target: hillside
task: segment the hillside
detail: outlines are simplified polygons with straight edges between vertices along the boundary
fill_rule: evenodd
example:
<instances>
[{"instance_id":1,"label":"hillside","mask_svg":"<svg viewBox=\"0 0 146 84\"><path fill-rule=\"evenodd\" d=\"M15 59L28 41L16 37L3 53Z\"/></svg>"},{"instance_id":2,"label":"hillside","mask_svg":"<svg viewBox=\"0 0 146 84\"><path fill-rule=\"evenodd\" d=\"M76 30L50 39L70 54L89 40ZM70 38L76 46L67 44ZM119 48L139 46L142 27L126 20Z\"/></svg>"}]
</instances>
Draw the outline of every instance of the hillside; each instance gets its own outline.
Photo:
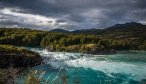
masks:
<instances>
[{"instance_id":1,"label":"hillside","mask_svg":"<svg viewBox=\"0 0 146 84\"><path fill-rule=\"evenodd\" d=\"M78 34L88 34L97 35L108 36L109 39L109 37L114 38L121 38L119 37L125 38L123 37L127 38L128 36L133 37L142 37L146 38L145 35L146 37L146 25L143 25L139 23L134 22L130 22L130 23L121 24L117 24L113 26L107 28L101 29L87 29L79 30L69 31L61 29L55 29L48 32L52 32L63 33Z\"/></svg>"},{"instance_id":2,"label":"hillside","mask_svg":"<svg viewBox=\"0 0 146 84\"><path fill-rule=\"evenodd\" d=\"M139 23L134 22L130 22L130 23L121 24L117 24L113 26L103 29L91 29L75 30L70 32L68 31L65 32L72 34L87 34L96 35L103 38L119 39L136 39L134 40L141 39L146 39L146 25L143 25ZM64 33L61 31L56 31L59 33ZM52 31L54 31L53 29Z\"/></svg>"},{"instance_id":3,"label":"hillside","mask_svg":"<svg viewBox=\"0 0 146 84\"><path fill-rule=\"evenodd\" d=\"M7 28L1 28L0 31L0 44L20 46L24 46L41 47L46 48L50 51L59 51L74 52L91 53L96 54L107 53L114 50L146 50L146 26L138 23L132 22L131 23L121 24L114 25L114 26L103 29L91 29L81 30L77 30L70 32L60 29L53 30L50 32L37 30L25 29L15 29L11 28L5 29Z\"/></svg>"},{"instance_id":4,"label":"hillside","mask_svg":"<svg viewBox=\"0 0 146 84\"><path fill-rule=\"evenodd\" d=\"M112 38L122 39L127 38L125 39L130 38L141 38L146 39L146 25L139 24L139 23L132 22L130 23L122 24L118 24L108 28L104 29L99 33L96 34L104 35L105 37Z\"/></svg>"},{"instance_id":5,"label":"hillside","mask_svg":"<svg viewBox=\"0 0 146 84\"><path fill-rule=\"evenodd\" d=\"M50 30L49 32L60 33L69 33L71 32L63 29L52 29L54 30Z\"/></svg>"}]
</instances>

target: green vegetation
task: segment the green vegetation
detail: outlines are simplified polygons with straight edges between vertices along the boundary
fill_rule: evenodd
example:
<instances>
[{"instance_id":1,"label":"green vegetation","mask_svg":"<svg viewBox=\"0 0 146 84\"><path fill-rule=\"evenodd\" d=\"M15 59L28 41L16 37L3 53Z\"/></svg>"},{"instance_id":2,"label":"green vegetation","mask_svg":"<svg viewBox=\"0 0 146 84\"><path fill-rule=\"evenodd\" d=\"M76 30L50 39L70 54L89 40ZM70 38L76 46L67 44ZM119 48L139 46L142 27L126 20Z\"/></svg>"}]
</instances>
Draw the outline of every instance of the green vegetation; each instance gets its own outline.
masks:
<instances>
[{"instance_id":1,"label":"green vegetation","mask_svg":"<svg viewBox=\"0 0 146 84\"><path fill-rule=\"evenodd\" d=\"M122 24L116 25L112 27L105 29L101 29L99 30L93 29L94 32L92 34L92 29L87 32L88 31L84 30L69 32L60 32L60 34L58 30L58 33L51 31L51 32L35 30L27 29L19 29L13 28L15 29L9 28L1 28L0 31L0 44L20 46L26 46L37 47L41 47L46 48L51 51L62 51L75 52L94 53L99 53L102 51L106 52L116 50L146 50L146 26L136 23L128 23L126 24Z\"/></svg>"},{"instance_id":2,"label":"green vegetation","mask_svg":"<svg viewBox=\"0 0 146 84\"><path fill-rule=\"evenodd\" d=\"M34 52L21 48L16 47L11 45L0 45L0 54L21 54L27 56L38 56L38 54Z\"/></svg>"},{"instance_id":3,"label":"green vegetation","mask_svg":"<svg viewBox=\"0 0 146 84\"><path fill-rule=\"evenodd\" d=\"M23 29L18 29L14 28L14 29L9 28L11 29L5 28L0 28L0 44L6 44L20 46L39 46L39 45L41 41L43 36L44 37L46 33L46 32L39 31L37 30Z\"/></svg>"}]
</instances>

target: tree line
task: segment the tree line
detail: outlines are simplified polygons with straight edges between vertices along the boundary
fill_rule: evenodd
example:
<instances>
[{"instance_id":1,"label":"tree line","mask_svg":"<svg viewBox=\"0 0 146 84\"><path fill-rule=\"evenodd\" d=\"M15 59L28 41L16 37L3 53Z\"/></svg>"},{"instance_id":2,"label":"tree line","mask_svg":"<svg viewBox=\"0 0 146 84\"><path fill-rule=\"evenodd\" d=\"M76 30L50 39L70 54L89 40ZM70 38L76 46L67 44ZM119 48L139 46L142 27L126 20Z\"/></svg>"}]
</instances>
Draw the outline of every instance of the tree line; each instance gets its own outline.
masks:
<instances>
[{"instance_id":1,"label":"tree line","mask_svg":"<svg viewBox=\"0 0 146 84\"><path fill-rule=\"evenodd\" d=\"M93 34L78 34L60 33L53 33L45 31L35 30L28 29L6 28L0 28L0 44L5 44L17 46L27 46L38 47L42 47L46 48L51 51L64 51L77 52L94 53L101 51L119 50L146 50L146 39L142 38L131 39L135 37L134 36L129 39L128 37L124 37L123 39L109 38L112 35L110 34L99 35ZM124 33L123 31L122 33ZM127 33L126 34L127 36Z\"/></svg>"}]
</instances>

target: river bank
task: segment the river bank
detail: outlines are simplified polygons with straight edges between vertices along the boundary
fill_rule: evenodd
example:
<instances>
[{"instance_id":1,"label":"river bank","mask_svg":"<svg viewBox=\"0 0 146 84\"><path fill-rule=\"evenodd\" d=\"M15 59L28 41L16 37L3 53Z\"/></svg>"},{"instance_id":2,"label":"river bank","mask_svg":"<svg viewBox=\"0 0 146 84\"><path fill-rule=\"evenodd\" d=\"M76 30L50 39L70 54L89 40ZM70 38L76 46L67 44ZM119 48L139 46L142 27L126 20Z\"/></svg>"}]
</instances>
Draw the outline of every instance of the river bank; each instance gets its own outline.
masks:
<instances>
[{"instance_id":1,"label":"river bank","mask_svg":"<svg viewBox=\"0 0 146 84\"><path fill-rule=\"evenodd\" d=\"M23 70L27 69L27 67L30 67L38 65L42 63L42 59L38 53L27 50L23 48L19 48L14 46L8 45L0 45L0 84L12 84L16 83L14 82L16 78Z\"/></svg>"}]
</instances>

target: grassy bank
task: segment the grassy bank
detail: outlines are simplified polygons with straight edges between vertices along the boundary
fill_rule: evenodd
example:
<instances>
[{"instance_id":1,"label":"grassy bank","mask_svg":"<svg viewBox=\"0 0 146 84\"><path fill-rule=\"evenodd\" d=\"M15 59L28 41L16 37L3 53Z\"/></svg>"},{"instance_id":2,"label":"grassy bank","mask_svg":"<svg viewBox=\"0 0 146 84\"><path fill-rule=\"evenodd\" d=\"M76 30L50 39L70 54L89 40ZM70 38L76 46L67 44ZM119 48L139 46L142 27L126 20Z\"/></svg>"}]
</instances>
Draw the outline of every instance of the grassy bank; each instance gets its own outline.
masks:
<instances>
[{"instance_id":1,"label":"grassy bank","mask_svg":"<svg viewBox=\"0 0 146 84\"><path fill-rule=\"evenodd\" d=\"M19 48L11 45L0 45L0 55L7 54L15 54L13 55L17 54L15 55L19 54L20 55L21 54L27 56L39 56L37 53L27 50L23 48Z\"/></svg>"}]
</instances>

